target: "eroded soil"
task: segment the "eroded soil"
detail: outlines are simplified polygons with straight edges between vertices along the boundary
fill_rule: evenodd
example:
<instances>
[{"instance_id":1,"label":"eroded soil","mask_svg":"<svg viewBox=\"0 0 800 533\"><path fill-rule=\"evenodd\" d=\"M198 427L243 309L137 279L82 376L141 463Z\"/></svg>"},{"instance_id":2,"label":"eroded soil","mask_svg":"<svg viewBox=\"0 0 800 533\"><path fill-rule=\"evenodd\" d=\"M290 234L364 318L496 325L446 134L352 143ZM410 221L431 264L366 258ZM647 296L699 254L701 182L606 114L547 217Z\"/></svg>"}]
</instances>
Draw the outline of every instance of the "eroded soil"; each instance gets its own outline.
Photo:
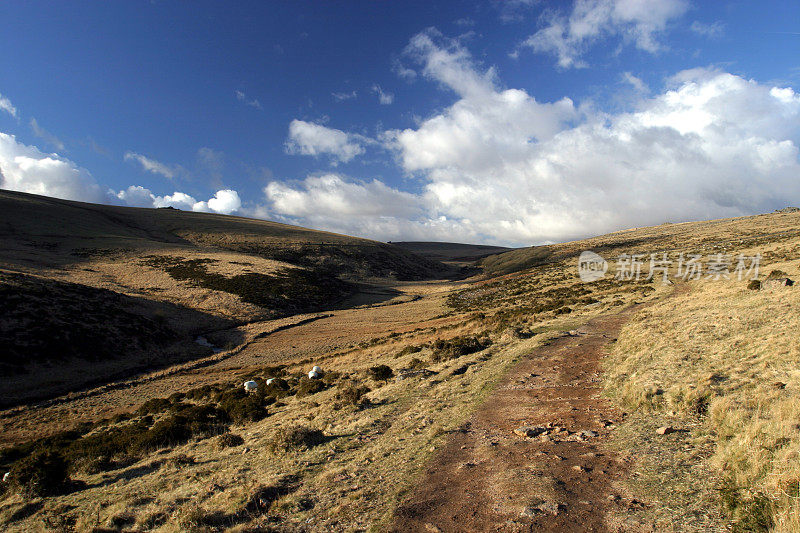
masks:
<instances>
[{"instance_id":1,"label":"eroded soil","mask_svg":"<svg viewBox=\"0 0 800 533\"><path fill-rule=\"evenodd\" d=\"M642 506L641 502L619 492L616 482L624 478L628 469L625 459L603 445L623 414L601 395L600 369L605 347L614 341L621 327L642 305L634 305L617 314L602 316L534 351L517 364L504 381L472 418L455 433L431 464L419 486L395 513L391 531L608 531L607 515L612 508L622 506Z\"/></svg>"}]
</instances>

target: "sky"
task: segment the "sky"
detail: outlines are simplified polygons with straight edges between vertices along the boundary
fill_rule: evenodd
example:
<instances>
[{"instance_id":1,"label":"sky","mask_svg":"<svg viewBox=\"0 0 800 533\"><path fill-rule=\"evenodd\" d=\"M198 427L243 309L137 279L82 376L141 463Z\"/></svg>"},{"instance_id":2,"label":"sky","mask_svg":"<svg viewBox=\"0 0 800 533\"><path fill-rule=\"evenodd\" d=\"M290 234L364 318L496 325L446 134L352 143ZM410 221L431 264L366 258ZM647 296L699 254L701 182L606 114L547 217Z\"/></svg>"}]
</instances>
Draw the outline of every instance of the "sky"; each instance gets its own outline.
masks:
<instances>
[{"instance_id":1,"label":"sky","mask_svg":"<svg viewBox=\"0 0 800 533\"><path fill-rule=\"evenodd\" d=\"M262 218L385 241L424 240L521 246L564 241L643 225L756 214L800 203L800 3L795 1L587 0L272 2L174 1L56 2L11 0L0 3L0 188L75 200L141 207L166 207Z\"/></svg>"}]
</instances>

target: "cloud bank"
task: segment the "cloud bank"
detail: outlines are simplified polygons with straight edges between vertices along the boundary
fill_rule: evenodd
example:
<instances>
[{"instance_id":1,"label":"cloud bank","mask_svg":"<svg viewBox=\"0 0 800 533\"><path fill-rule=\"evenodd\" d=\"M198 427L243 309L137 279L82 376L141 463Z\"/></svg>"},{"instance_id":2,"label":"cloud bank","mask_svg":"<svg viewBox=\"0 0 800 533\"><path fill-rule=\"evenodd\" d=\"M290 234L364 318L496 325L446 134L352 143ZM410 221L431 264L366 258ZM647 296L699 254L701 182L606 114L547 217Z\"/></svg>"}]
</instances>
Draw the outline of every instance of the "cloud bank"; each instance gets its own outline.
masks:
<instances>
[{"instance_id":1,"label":"cloud bank","mask_svg":"<svg viewBox=\"0 0 800 533\"><path fill-rule=\"evenodd\" d=\"M176 192L171 195L158 196L142 186L130 186L124 190L116 192L97 183L90 173L73 162L56 154L47 154L34 147L18 142L14 136L0 132L0 188L10 190L54 197L63 199L97 203L106 203L139 207L164 207L169 206L188 210L229 214L237 212L243 204L236 190L218 190L213 197L205 201L199 201L184 192Z\"/></svg>"},{"instance_id":2,"label":"cloud bank","mask_svg":"<svg viewBox=\"0 0 800 533\"><path fill-rule=\"evenodd\" d=\"M0 133L0 187L78 200L150 207L174 206L186 210L249 214L317 228L387 240L439 240L524 245L567 240L632 227L674 221L748 215L800 203L800 95L792 88L763 83L711 68L687 69L666 80L663 87L647 86L629 72L621 78L637 90L639 101L626 112L600 112L590 103L578 104L566 97L550 102L540 101L523 89L504 88L495 70L478 64L460 41L445 38L433 29L414 36L402 56L420 77L452 95L452 104L418 120L412 128L382 130L374 139L298 119L291 122L285 148L288 153L327 158L334 164L351 161L369 150L387 150L406 177L404 191L372 176L350 177L340 172L320 172L294 182L271 179L263 189L263 195L244 206L237 191L222 186L206 201L179 191L162 197L137 184L116 192L99 185L87 171L61 156L19 143L13 136ZM126 157L149 171L167 176L176 169L131 151ZM204 148L198 155L210 169L221 169L221 155ZM638 2L616 2L613 6L637 6Z\"/></svg>"},{"instance_id":3,"label":"cloud bank","mask_svg":"<svg viewBox=\"0 0 800 533\"><path fill-rule=\"evenodd\" d=\"M800 135L800 96L790 88L775 87L714 69L686 70L669 79L661 92L642 99L634 110L613 115L582 108L566 98L553 102L540 102L523 90L500 88L494 69L480 69L461 45L430 31L414 36L406 53L417 62L424 76L456 95L455 103L409 129L384 131L383 144L396 155L399 166L422 186L419 193L410 195L376 181L349 180L344 176L313 178L294 186L272 181L264 190L269 212L297 223L385 239L423 238L521 244L559 241L641 225L672 221L753 214L800 202L798 142ZM370 203L355 213L352 206Z\"/></svg>"}]
</instances>

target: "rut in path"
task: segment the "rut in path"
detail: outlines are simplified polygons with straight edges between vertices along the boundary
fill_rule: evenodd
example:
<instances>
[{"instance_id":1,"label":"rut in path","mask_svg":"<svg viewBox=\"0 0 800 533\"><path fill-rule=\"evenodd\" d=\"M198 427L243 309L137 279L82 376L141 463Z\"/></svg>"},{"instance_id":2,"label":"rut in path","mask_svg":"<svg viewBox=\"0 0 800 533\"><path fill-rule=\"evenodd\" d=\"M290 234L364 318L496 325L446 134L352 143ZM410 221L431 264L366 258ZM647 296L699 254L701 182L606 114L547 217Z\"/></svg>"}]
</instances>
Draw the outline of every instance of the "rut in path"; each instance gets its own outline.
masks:
<instances>
[{"instance_id":1,"label":"rut in path","mask_svg":"<svg viewBox=\"0 0 800 533\"><path fill-rule=\"evenodd\" d=\"M420 484L395 513L390 531L462 532L476 531L607 531L606 515L613 506L638 506L639 502L618 494L614 482L623 478L627 473L626 461L602 445L622 415L601 395L600 364L606 346L616 338L623 324L645 304L636 304L616 314L597 317L577 330L577 335L565 335L535 350L514 367L505 379L460 431L454 433L430 465ZM527 426L533 428L531 435L544 430L541 434L529 437L518 435L513 430Z\"/></svg>"}]
</instances>

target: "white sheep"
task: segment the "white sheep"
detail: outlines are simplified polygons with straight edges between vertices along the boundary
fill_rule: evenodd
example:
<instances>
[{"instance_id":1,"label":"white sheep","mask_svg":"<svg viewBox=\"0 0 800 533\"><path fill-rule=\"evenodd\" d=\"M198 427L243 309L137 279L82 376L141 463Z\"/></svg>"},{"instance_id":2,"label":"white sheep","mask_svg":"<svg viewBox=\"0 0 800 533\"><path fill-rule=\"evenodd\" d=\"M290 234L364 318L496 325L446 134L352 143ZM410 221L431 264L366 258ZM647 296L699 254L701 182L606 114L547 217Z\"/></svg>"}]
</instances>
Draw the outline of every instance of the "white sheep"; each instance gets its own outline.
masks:
<instances>
[{"instance_id":1,"label":"white sheep","mask_svg":"<svg viewBox=\"0 0 800 533\"><path fill-rule=\"evenodd\" d=\"M4 482L8 482L10 478L11 474L10 472L6 472L3 476L2 481Z\"/></svg>"},{"instance_id":2,"label":"white sheep","mask_svg":"<svg viewBox=\"0 0 800 533\"><path fill-rule=\"evenodd\" d=\"M252 392L257 390L258 386L257 382L252 380L251 380L244 382L244 384L243 384L245 392Z\"/></svg>"},{"instance_id":3,"label":"white sheep","mask_svg":"<svg viewBox=\"0 0 800 533\"><path fill-rule=\"evenodd\" d=\"M266 385L269 386L273 384L276 380L276 378L270 378L266 380Z\"/></svg>"},{"instance_id":4,"label":"white sheep","mask_svg":"<svg viewBox=\"0 0 800 533\"><path fill-rule=\"evenodd\" d=\"M316 370L312 369L308 374L309 379L317 379L322 377L322 373L321 370ZM314 368L318 368L320 367L316 367Z\"/></svg>"}]
</instances>

